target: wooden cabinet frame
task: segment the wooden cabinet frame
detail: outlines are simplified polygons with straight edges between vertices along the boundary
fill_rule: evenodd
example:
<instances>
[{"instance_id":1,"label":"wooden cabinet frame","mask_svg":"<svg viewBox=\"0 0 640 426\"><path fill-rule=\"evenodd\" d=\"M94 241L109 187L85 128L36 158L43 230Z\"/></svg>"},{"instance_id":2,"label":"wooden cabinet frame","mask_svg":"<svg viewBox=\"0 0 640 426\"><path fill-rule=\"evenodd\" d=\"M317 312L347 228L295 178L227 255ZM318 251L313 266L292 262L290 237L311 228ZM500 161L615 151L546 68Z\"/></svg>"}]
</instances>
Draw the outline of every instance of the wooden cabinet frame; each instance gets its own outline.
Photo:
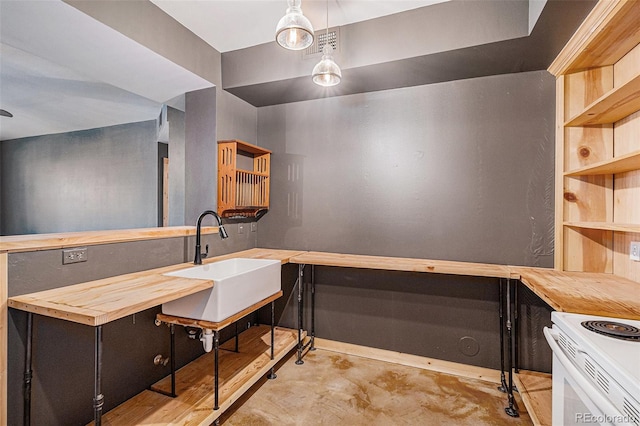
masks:
<instances>
[{"instance_id":1,"label":"wooden cabinet frame","mask_svg":"<svg viewBox=\"0 0 640 426\"><path fill-rule=\"evenodd\" d=\"M629 260L629 245L631 241L640 241L640 26L640 1L620 0L601 0L595 7L550 67L549 71L556 76L556 212L555 267L560 270L610 273L640 282L640 263Z\"/></svg>"},{"instance_id":2,"label":"wooden cabinet frame","mask_svg":"<svg viewBox=\"0 0 640 426\"><path fill-rule=\"evenodd\" d=\"M259 218L268 211L270 194L269 190L270 184L270 161L271 151L239 140L224 140L218 142L218 197L217 212L221 217L230 218L241 218L254 217Z\"/></svg>"}]
</instances>

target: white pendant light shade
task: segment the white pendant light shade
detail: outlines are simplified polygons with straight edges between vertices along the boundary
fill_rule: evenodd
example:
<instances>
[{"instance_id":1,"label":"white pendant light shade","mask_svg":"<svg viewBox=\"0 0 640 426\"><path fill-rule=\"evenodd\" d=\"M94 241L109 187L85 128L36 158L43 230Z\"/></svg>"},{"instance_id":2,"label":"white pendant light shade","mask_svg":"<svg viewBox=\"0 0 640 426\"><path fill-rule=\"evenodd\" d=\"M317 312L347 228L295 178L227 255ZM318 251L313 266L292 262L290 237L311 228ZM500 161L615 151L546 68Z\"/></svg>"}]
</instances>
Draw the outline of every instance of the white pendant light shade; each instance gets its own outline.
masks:
<instances>
[{"instance_id":1,"label":"white pendant light shade","mask_svg":"<svg viewBox=\"0 0 640 426\"><path fill-rule=\"evenodd\" d=\"M315 66L312 72L312 78L313 82L321 86L326 87L334 86L340 83L342 76L340 68L335 62L331 54L333 50L332 46L328 43L324 46L322 59Z\"/></svg>"},{"instance_id":2,"label":"white pendant light shade","mask_svg":"<svg viewBox=\"0 0 640 426\"><path fill-rule=\"evenodd\" d=\"M276 28L276 40L279 45L290 50L300 50L305 49L313 43L314 37L314 30L309 20L302 14L301 5L301 0L288 0L288 8L285 15L279 21Z\"/></svg>"}]
</instances>

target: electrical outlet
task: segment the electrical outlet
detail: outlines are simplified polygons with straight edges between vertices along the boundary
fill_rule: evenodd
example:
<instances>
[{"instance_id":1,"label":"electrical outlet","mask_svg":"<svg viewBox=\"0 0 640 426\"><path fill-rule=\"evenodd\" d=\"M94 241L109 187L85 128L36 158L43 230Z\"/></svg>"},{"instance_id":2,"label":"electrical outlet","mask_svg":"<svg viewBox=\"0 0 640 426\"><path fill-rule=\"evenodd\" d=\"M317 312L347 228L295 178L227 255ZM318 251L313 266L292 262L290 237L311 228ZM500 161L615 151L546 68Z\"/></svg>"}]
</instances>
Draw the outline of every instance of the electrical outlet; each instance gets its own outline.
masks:
<instances>
[{"instance_id":1,"label":"electrical outlet","mask_svg":"<svg viewBox=\"0 0 640 426\"><path fill-rule=\"evenodd\" d=\"M243 234L244 232L244 224L238 224L238 234Z\"/></svg>"},{"instance_id":2,"label":"electrical outlet","mask_svg":"<svg viewBox=\"0 0 640 426\"><path fill-rule=\"evenodd\" d=\"M631 260L636 261L640 261L640 242L631 242L630 245L630 254L629 256Z\"/></svg>"},{"instance_id":3,"label":"electrical outlet","mask_svg":"<svg viewBox=\"0 0 640 426\"><path fill-rule=\"evenodd\" d=\"M257 232L257 222L251 222L251 232Z\"/></svg>"},{"instance_id":4,"label":"electrical outlet","mask_svg":"<svg viewBox=\"0 0 640 426\"><path fill-rule=\"evenodd\" d=\"M63 250L63 264L69 264L81 262L85 262L88 260L87 251L87 247L81 248L67 249Z\"/></svg>"}]
</instances>

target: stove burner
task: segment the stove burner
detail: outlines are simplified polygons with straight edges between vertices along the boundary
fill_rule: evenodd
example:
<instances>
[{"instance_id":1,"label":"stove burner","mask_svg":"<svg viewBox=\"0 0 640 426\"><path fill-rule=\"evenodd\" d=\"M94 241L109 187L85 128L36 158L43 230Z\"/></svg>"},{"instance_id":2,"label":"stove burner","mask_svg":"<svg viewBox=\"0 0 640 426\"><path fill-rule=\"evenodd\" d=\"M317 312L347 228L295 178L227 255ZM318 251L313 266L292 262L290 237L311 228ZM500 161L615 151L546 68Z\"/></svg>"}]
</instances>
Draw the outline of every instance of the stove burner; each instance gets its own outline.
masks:
<instances>
[{"instance_id":1,"label":"stove burner","mask_svg":"<svg viewBox=\"0 0 640 426\"><path fill-rule=\"evenodd\" d=\"M632 325L606 320L591 320L589 321L585 321L581 323L582 326L591 331L611 337L619 339L640 342L640 329Z\"/></svg>"}]
</instances>

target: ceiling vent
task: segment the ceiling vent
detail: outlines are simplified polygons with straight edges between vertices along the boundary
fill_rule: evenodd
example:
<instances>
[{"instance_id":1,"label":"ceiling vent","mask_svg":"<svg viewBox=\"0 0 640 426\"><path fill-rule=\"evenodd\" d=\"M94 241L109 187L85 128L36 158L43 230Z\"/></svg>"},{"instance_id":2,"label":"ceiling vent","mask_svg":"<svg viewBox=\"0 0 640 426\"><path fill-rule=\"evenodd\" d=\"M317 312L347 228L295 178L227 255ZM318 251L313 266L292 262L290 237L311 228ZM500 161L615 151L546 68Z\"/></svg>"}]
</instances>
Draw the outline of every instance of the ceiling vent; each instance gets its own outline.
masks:
<instances>
[{"instance_id":1,"label":"ceiling vent","mask_svg":"<svg viewBox=\"0 0 640 426\"><path fill-rule=\"evenodd\" d=\"M314 37L314 41L311 46L304 50L303 54L303 58L310 58L320 56L322 55L322 51L328 39L329 44L333 47L334 51L335 52L339 51L339 26L334 28L329 28L328 34L326 30L322 30L315 33Z\"/></svg>"}]
</instances>

